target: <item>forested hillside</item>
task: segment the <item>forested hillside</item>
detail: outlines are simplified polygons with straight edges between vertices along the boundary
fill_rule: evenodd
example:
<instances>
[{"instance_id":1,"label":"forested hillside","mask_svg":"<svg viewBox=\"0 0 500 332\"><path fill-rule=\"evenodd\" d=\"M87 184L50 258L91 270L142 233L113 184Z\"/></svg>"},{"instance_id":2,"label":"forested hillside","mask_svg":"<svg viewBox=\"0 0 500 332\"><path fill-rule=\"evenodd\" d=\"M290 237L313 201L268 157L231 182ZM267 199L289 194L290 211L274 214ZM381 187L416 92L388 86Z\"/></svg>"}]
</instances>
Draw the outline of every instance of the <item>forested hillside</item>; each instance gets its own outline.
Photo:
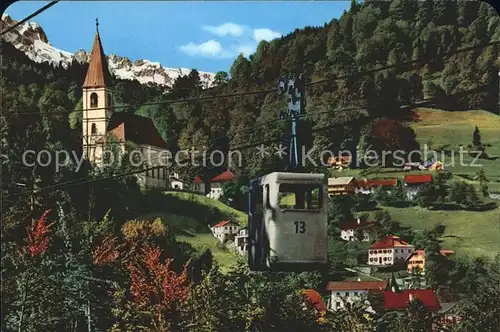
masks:
<instances>
[{"instance_id":1,"label":"forested hillside","mask_svg":"<svg viewBox=\"0 0 500 332\"><path fill-rule=\"evenodd\" d=\"M141 86L138 82L114 80L114 98L119 111L129 111L152 117L172 150L194 147L199 150L210 147L217 137L216 147L223 149L232 148L253 142L272 140L279 142L279 138L290 130L284 121L259 124L276 118L276 113L285 107L284 98L275 92L181 103L138 106L147 103L273 89L280 75L303 73L309 82L331 79L306 87L306 112L311 114L300 130L304 145L326 147L330 150L353 149L359 143L364 148L393 150L400 148L413 149L418 147L413 132L407 125L408 109L401 110L399 106L424 99L433 99L426 105L448 110L484 109L495 113L497 102L497 76L499 49L497 45L450 54L464 48L500 40L500 18L488 4L477 2L411 2L399 1L352 3L350 10L322 27L304 27L271 42L262 41L255 52L248 59L241 55L234 61L229 74L221 73L217 76L218 87L203 91L197 71L177 80L170 91L162 91L159 87ZM28 111L44 113L48 110L81 108L81 88L86 70L85 66L75 63L67 70L33 63L9 45L5 45L3 66L6 91L4 106L6 112L20 113ZM76 111L69 118L63 113L44 117L47 128L42 129L54 138L73 136L76 146L81 112ZM243 150L245 164L240 173L251 176L283 167L282 162L275 157L256 158L252 149ZM337 107L360 106L358 111L333 112ZM398 139L380 136L381 132L398 132ZM367 70L387 65L393 68L366 74ZM21 121L18 134L32 122ZM189 169L190 176L201 170ZM347 79L332 79L347 74ZM41 123L31 116L33 123ZM406 61L416 61L407 66ZM380 127L392 129L380 131ZM311 128L321 129L311 132Z\"/></svg>"},{"instance_id":2,"label":"forested hillside","mask_svg":"<svg viewBox=\"0 0 500 332\"><path fill-rule=\"evenodd\" d=\"M230 70L230 79L226 82L224 73L219 73L219 87L202 92L197 79L185 80L177 85L167 98L188 98L274 89L279 76L291 73L304 73L310 82L349 74L347 79L332 80L308 86L306 90L306 113L322 113L308 117L302 136L306 143L336 151L340 148L353 149L360 141L363 148L385 149L393 150L399 148L411 149L417 147L413 132L407 126L408 109L402 110L398 106L426 99L432 99L425 105L452 111L474 109L484 109L495 113L498 87L497 78L499 49L497 45L451 54L460 49L500 40L500 19L491 6L478 2L412 2L405 1L357 3L353 1L349 11L322 27L307 27L270 42L262 41L256 52L247 59L241 55L235 60ZM206 142L222 136L233 147L279 137L290 131L288 125L280 121L257 126L256 125L276 118L276 112L285 109L283 97L275 93L268 93L162 106L143 112L153 116L158 123L171 123L163 128L173 145L182 148L207 146ZM268 160L255 157L253 149L246 152L242 174L254 175L282 167L279 161L270 155ZM339 106L363 106L364 111L332 112ZM399 136L395 141L388 137L377 137L382 132L397 132ZM365 75L365 71L388 65L394 68ZM322 128L331 126L329 130L321 130L311 135L309 128ZM413 65L403 65L408 61L413 61ZM172 123L172 112L176 119Z\"/></svg>"}]
</instances>

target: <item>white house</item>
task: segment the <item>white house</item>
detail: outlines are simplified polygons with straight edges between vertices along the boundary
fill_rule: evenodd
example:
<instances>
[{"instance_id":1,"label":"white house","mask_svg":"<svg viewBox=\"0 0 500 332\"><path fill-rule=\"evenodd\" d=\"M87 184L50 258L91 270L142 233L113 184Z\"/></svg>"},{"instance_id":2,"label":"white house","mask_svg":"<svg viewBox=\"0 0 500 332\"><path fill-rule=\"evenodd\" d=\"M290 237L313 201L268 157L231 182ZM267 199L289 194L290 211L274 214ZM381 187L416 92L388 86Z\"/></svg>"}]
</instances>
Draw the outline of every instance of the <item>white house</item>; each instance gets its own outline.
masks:
<instances>
[{"instance_id":1,"label":"white house","mask_svg":"<svg viewBox=\"0 0 500 332\"><path fill-rule=\"evenodd\" d=\"M376 224L375 222L362 222L359 218L355 221L347 222L343 222L340 224L341 234L341 238L346 241L357 241L356 235L356 231L359 230L363 233L363 237L362 242L366 242L370 241L370 237L368 229Z\"/></svg>"},{"instance_id":2,"label":"white house","mask_svg":"<svg viewBox=\"0 0 500 332\"><path fill-rule=\"evenodd\" d=\"M218 200L222 194L222 185L223 183L232 181L234 176L232 172L228 170L212 178L209 182L210 187L208 192L206 195L207 197ZM203 180L202 180L201 176L197 176L193 181L192 186L193 184L193 190L198 192L205 195L205 185Z\"/></svg>"},{"instance_id":3,"label":"white house","mask_svg":"<svg viewBox=\"0 0 500 332\"><path fill-rule=\"evenodd\" d=\"M356 281L327 282L327 291L331 294L327 304L327 310L334 311L344 309L349 302L351 304L362 299L366 295L371 292L381 292L386 287L387 283L386 281L361 281Z\"/></svg>"},{"instance_id":4,"label":"white house","mask_svg":"<svg viewBox=\"0 0 500 332\"><path fill-rule=\"evenodd\" d=\"M174 173L170 176L169 181L170 179L170 188L176 190L190 190L191 188L190 183L187 182L182 180L179 175L178 173Z\"/></svg>"},{"instance_id":5,"label":"white house","mask_svg":"<svg viewBox=\"0 0 500 332\"><path fill-rule=\"evenodd\" d=\"M389 235L383 239L373 244L368 251L368 265L379 266L397 265L401 265L406 263L406 259L409 255L415 251L415 247L401 240L398 236Z\"/></svg>"},{"instance_id":6,"label":"white house","mask_svg":"<svg viewBox=\"0 0 500 332\"><path fill-rule=\"evenodd\" d=\"M225 242L230 240L234 240L239 228L238 224L232 221L223 221L210 228L213 234L221 243L225 243Z\"/></svg>"},{"instance_id":7,"label":"white house","mask_svg":"<svg viewBox=\"0 0 500 332\"><path fill-rule=\"evenodd\" d=\"M248 252L248 227L244 227L240 229L239 230L236 236L235 235L236 251L241 255L243 255Z\"/></svg>"}]
</instances>

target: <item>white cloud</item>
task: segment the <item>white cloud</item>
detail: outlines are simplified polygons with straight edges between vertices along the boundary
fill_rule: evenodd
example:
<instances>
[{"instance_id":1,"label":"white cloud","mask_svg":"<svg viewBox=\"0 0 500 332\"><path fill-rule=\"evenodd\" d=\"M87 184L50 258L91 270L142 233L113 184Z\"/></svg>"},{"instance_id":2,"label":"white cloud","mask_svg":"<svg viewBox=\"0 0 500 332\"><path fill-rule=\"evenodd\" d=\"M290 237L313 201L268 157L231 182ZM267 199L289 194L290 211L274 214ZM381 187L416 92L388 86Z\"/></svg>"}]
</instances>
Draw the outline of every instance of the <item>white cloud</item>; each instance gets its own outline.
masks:
<instances>
[{"instance_id":1,"label":"white cloud","mask_svg":"<svg viewBox=\"0 0 500 332\"><path fill-rule=\"evenodd\" d=\"M234 23L228 22L218 26L202 26L203 30L205 30L213 34L221 36L227 36L229 35L239 37L243 35L245 31L245 26L236 24Z\"/></svg>"},{"instance_id":2,"label":"white cloud","mask_svg":"<svg viewBox=\"0 0 500 332\"><path fill-rule=\"evenodd\" d=\"M215 57L222 56L226 53L221 45L218 41L214 40L210 40L199 44L189 43L185 45L180 46L180 50L185 53L191 56L196 56Z\"/></svg>"},{"instance_id":3,"label":"white cloud","mask_svg":"<svg viewBox=\"0 0 500 332\"><path fill-rule=\"evenodd\" d=\"M202 29L210 32L216 35L223 36L229 36L238 37L236 41L231 45L227 45L223 46L219 41L213 39L199 44L191 42L180 47L179 49L186 54L192 56L197 56L215 58L233 58L237 56L241 53L247 57L255 52L258 44L263 40L269 41L281 37L281 33L272 30L267 28L252 29L244 25L240 25L228 22L218 26L203 26Z\"/></svg>"},{"instance_id":4,"label":"white cloud","mask_svg":"<svg viewBox=\"0 0 500 332\"><path fill-rule=\"evenodd\" d=\"M237 55L238 54L243 53L243 55L247 57L255 52L256 48L256 45L254 44L240 44L242 45L238 45L235 47Z\"/></svg>"},{"instance_id":5,"label":"white cloud","mask_svg":"<svg viewBox=\"0 0 500 332\"><path fill-rule=\"evenodd\" d=\"M269 41L274 39L277 38L281 37L281 33L273 31L267 28L262 28L258 29L254 29L253 32L253 37L255 41L259 42L263 40Z\"/></svg>"}]
</instances>

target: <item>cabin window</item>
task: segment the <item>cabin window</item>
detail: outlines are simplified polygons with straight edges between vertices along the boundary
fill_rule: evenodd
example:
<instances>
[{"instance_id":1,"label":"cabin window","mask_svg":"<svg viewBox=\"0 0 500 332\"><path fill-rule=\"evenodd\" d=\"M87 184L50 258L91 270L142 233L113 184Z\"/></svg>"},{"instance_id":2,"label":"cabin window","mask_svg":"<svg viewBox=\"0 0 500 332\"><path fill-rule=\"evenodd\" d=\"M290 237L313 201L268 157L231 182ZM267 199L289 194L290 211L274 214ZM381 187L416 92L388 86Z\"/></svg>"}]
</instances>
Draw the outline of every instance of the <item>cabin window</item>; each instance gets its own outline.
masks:
<instances>
[{"instance_id":1,"label":"cabin window","mask_svg":"<svg viewBox=\"0 0 500 332\"><path fill-rule=\"evenodd\" d=\"M97 127L95 123L92 123L91 128L91 134L93 135L97 134Z\"/></svg>"},{"instance_id":2,"label":"cabin window","mask_svg":"<svg viewBox=\"0 0 500 332\"><path fill-rule=\"evenodd\" d=\"M289 209L312 210L321 209L322 205L322 187L318 185L308 185L286 184L281 184L279 187L279 198L280 208L285 209Z\"/></svg>"},{"instance_id":3,"label":"cabin window","mask_svg":"<svg viewBox=\"0 0 500 332\"><path fill-rule=\"evenodd\" d=\"M98 97L97 93L93 92L90 96L90 107L92 108L96 108L98 105Z\"/></svg>"},{"instance_id":4,"label":"cabin window","mask_svg":"<svg viewBox=\"0 0 500 332\"><path fill-rule=\"evenodd\" d=\"M265 194L265 204L266 208L270 208L271 207L270 200L270 188L269 184L266 184L265 187L264 196Z\"/></svg>"}]
</instances>

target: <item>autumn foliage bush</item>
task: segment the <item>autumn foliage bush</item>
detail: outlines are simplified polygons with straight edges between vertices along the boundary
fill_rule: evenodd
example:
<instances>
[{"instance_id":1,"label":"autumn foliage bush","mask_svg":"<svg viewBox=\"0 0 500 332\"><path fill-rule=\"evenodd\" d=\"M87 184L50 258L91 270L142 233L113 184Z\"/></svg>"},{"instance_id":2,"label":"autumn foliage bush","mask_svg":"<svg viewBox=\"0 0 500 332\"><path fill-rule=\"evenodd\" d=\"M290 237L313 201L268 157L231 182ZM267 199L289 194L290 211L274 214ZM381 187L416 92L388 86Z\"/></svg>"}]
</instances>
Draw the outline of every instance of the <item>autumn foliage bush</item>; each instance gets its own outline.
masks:
<instances>
[{"instance_id":1,"label":"autumn foliage bush","mask_svg":"<svg viewBox=\"0 0 500 332\"><path fill-rule=\"evenodd\" d=\"M48 216L51 212L51 209L45 211L39 220L33 220L31 225L27 229L27 235L26 244L23 248L23 252L28 253L32 258L43 255L48 249L51 231L51 227L54 223L48 224L47 221Z\"/></svg>"}]
</instances>

